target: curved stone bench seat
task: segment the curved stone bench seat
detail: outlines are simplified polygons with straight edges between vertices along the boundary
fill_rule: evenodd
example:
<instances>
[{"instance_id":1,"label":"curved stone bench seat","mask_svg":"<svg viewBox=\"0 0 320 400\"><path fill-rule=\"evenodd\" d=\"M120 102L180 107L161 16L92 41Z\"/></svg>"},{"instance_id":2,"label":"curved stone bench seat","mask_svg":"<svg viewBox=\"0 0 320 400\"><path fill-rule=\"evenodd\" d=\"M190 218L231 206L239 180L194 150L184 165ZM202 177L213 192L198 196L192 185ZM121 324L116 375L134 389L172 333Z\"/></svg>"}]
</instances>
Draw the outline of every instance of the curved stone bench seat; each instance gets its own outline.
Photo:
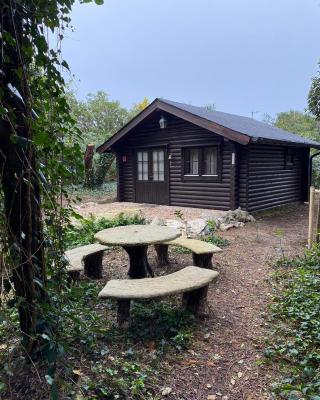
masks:
<instances>
[{"instance_id":1,"label":"curved stone bench seat","mask_svg":"<svg viewBox=\"0 0 320 400\"><path fill-rule=\"evenodd\" d=\"M71 250L67 250L65 254L69 264L67 267L68 275L74 280L79 278L81 270L89 277L98 279L102 277L102 260L104 252L108 247L100 244L90 244L75 248Z\"/></svg>"},{"instance_id":2,"label":"curved stone bench seat","mask_svg":"<svg viewBox=\"0 0 320 400\"><path fill-rule=\"evenodd\" d=\"M155 249L157 253L158 264L162 266L169 264L168 255L168 245L174 246L181 247L191 250L193 258L193 264L199 267L211 269L213 268L212 259L213 254L217 253L222 251L222 249L210 243L195 239L191 239L183 237L178 238L173 240L162 244L155 245Z\"/></svg>"},{"instance_id":3,"label":"curved stone bench seat","mask_svg":"<svg viewBox=\"0 0 320 400\"><path fill-rule=\"evenodd\" d=\"M193 266L188 266L181 270L168 275L153 278L118 280L113 280L109 281L99 294L99 298L107 299L109 298L118 300L118 322L120 327L127 327L130 319L130 300L158 298L183 293L183 298L184 304L188 310L196 314L203 310L204 304L209 283L217 278L219 274L218 272Z\"/></svg>"}]
</instances>

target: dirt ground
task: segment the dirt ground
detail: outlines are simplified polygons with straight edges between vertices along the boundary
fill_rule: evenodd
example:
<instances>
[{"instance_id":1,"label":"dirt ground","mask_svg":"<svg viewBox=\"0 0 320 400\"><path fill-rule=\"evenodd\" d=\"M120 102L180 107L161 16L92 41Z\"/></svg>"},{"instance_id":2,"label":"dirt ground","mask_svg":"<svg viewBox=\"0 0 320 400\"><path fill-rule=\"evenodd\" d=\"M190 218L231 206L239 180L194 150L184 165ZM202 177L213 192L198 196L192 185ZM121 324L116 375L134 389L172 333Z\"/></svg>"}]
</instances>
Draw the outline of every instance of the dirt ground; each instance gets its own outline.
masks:
<instances>
[{"instance_id":1,"label":"dirt ground","mask_svg":"<svg viewBox=\"0 0 320 400\"><path fill-rule=\"evenodd\" d=\"M185 207L179 207L160 205L155 205L142 203L122 202L111 202L107 199L101 202L89 201L84 202L76 207L77 212L87 218L90 214L100 217L112 217L121 212L128 213L137 213L141 211L147 219L151 220L155 217L166 219L177 219L173 213L177 210L181 210L184 217L188 220L204 217L209 217L213 218L222 216L227 212L223 211Z\"/></svg>"},{"instance_id":2,"label":"dirt ground","mask_svg":"<svg viewBox=\"0 0 320 400\"><path fill-rule=\"evenodd\" d=\"M199 327L195 333L189 351L178 359L172 359L165 363L162 374L163 387L170 387L173 391L165 398L172 399L202 400L207 399L237 400L241 399L250 400L271 399L270 386L276 373L270 365L266 366L262 363L268 306L272 298L271 287L268 280L273 270L272 261L278 259L283 253L289 257L301 254L305 246L307 230L307 206L301 205L258 215L255 223L247 223L245 227L228 231L220 235L231 241L221 254L214 255L215 267L220 273L218 281L210 287L208 296L209 318L199 321ZM157 269L154 250L150 248L149 253L150 262L157 275L172 272L192 263L191 254L182 254L171 251L171 265L165 269ZM118 269L116 275L124 277L128 268L119 250L108 255L108 265L121 264L122 268ZM205 210L197 210L198 216ZM154 208L154 213L158 213L159 208Z\"/></svg>"},{"instance_id":3,"label":"dirt ground","mask_svg":"<svg viewBox=\"0 0 320 400\"><path fill-rule=\"evenodd\" d=\"M305 247L307 232L307 205L298 205L256 216L256 222L248 223L242 228L234 229L219 234L230 241L230 245L224 248L222 253L214 255L215 268L220 272L219 280L210 287L208 294L208 317L198 321L188 348L178 355L168 353L162 361L160 382L153 389L157 399L161 398L172 400L263 400L272 399L269 385L277 379L277 369L263 362L264 338L267 333L268 306L272 299L272 288L268 280L273 271L272 262L283 255L290 257L301 254ZM122 249L114 249L104 257L103 279L96 283L102 287L109 279L125 278L128 270L127 257ZM169 249L170 265L165 268L157 267L154 249L149 247L149 261L156 275L166 274L192 264L192 255ZM142 209L149 219L156 215L168 218L173 217L174 209L134 205ZM33 391L28 392L28 378L26 374L25 379L20 378L15 389L17 396L11 396L12 399L27 398L20 393L28 393L28 397L33 399L48 398L35 395ZM207 215L208 210L189 209L186 213L187 218L196 218L202 215ZM90 370L93 361L83 355L79 362L84 371ZM134 206L123 203L116 203L111 211L124 211ZM141 352L146 364L152 356L145 347L137 344L142 348ZM100 304L96 312L101 313L101 318L106 318L104 304ZM109 310L108 318L115 320L116 315L115 310ZM170 393L163 398L161 394L164 388L171 388ZM116 356L122 350L115 346L111 351ZM110 210L110 205L103 204L103 213Z\"/></svg>"}]
</instances>

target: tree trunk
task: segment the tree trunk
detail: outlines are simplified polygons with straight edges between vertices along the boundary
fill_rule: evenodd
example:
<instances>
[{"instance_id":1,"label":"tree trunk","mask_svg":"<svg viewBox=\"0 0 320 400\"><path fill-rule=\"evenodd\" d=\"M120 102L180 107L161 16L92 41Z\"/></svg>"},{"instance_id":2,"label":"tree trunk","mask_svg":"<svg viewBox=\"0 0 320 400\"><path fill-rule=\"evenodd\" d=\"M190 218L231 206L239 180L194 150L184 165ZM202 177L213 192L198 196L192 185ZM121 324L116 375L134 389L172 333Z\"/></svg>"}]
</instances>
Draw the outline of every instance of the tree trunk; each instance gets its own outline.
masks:
<instances>
[{"instance_id":1,"label":"tree trunk","mask_svg":"<svg viewBox=\"0 0 320 400\"><path fill-rule=\"evenodd\" d=\"M40 310L39 304L46 298L45 292L46 278L40 204L40 192L36 169L36 156L32 141L33 136L31 126L32 116L32 102L26 75L28 67L28 61L22 59L17 49L23 44L22 35L23 13L19 9L20 5L15 3L15 11L10 7L1 8L0 13L2 28L13 36L16 41L16 46L4 48L10 62L1 63L1 72L2 106L10 110L5 119L0 119L0 166L1 174L0 179L4 195L4 204L6 228L6 244L9 250L10 256L9 260L12 270L12 275L18 307L20 326L23 338L23 344L28 354L32 352L38 342L36 336ZM16 72L19 67L23 73L20 78ZM18 91L20 98L14 91Z\"/></svg>"},{"instance_id":2,"label":"tree trunk","mask_svg":"<svg viewBox=\"0 0 320 400\"><path fill-rule=\"evenodd\" d=\"M16 297L19 299L18 306L20 325L23 336L23 343L29 354L36 344L36 328L39 315L39 302L45 299L45 271L42 229L40 206L40 196L38 183L34 173L35 169L35 155L33 149L24 149L20 142L14 143L11 139L11 131L10 126L2 121L0 128L0 167L2 172L1 181L4 194L4 203L7 234L7 242L9 249L12 274ZM25 127L21 124L19 131L21 139L26 136Z\"/></svg>"}]
</instances>

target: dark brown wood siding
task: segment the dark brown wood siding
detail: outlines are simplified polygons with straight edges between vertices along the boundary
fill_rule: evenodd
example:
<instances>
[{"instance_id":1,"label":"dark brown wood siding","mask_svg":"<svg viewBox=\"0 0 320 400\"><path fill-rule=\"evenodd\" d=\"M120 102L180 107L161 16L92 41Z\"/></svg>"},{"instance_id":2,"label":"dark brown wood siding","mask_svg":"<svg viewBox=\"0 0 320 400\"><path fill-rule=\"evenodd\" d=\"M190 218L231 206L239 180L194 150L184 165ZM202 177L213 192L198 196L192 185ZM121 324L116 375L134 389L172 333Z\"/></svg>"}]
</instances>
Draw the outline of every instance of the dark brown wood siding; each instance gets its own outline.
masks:
<instances>
[{"instance_id":1,"label":"dark brown wood siding","mask_svg":"<svg viewBox=\"0 0 320 400\"><path fill-rule=\"evenodd\" d=\"M248 178L248 162L249 154L247 146L239 146L237 163L238 169L238 204L242 209L246 210L248 206L248 201L247 203L249 183Z\"/></svg>"},{"instance_id":2,"label":"dark brown wood siding","mask_svg":"<svg viewBox=\"0 0 320 400\"><path fill-rule=\"evenodd\" d=\"M134 154L131 149L125 147L117 152L117 158L118 176L117 180L118 184L118 201L124 201L131 202L135 201L135 193L134 170L133 171L134 163ZM122 157L126 157L126 162L123 161Z\"/></svg>"},{"instance_id":3,"label":"dark brown wood siding","mask_svg":"<svg viewBox=\"0 0 320 400\"><path fill-rule=\"evenodd\" d=\"M255 211L265 209L299 201L305 200L305 194L307 171L307 164L308 150L299 148L294 149L294 161L293 165L286 165L286 156L287 146L257 145L252 144L248 146L246 151L243 151L243 159L241 165L243 169L241 174L242 178L241 197L240 206L243 206L249 211ZM245 194L245 190L247 190L247 200ZM247 182L245 182L245 176L247 176ZM245 207L246 201L248 206Z\"/></svg>"},{"instance_id":4,"label":"dark brown wood siding","mask_svg":"<svg viewBox=\"0 0 320 400\"><path fill-rule=\"evenodd\" d=\"M132 130L117 146L116 151L118 155L119 175L119 201L135 201L134 189L135 187L135 167L133 157L134 152L139 148L157 147L166 146L167 154L171 154L168 178L169 204L175 206L185 206L226 210L230 209L230 193L231 187L230 183L231 157L232 147L230 142L226 141L220 136L183 120L172 116L168 116L168 125L166 129L159 129L159 115L155 116L153 115L145 120L142 124ZM221 158L221 180L216 182L208 181L187 181L183 179L182 172L182 152L184 147L189 146L212 146L219 145ZM127 156L127 161L123 163L122 158L123 154Z\"/></svg>"}]
</instances>

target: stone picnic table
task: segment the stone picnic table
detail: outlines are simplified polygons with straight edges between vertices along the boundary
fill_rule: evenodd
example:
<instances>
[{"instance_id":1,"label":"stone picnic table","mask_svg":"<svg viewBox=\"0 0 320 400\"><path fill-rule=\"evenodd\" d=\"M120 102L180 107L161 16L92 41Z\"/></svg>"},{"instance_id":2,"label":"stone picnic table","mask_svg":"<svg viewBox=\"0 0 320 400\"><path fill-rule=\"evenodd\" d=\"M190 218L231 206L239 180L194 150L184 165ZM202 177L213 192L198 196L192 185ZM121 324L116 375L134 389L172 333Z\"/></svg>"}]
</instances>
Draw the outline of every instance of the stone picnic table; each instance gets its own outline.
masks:
<instances>
[{"instance_id":1,"label":"stone picnic table","mask_svg":"<svg viewBox=\"0 0 320 400\"><path fill-rule=\"evenodd\" d=\"M174 229L165 226L149 225L129 225L105 229L95 234L94 238L102 244L116 246L120 246L129 254L130 265L128 273L129 277L133 279L138 279L147 277L149 275L153 277L154 275L148 261L147 254L148 246L150 245L159 244L173 240L181 236L180 232Z\"/></svg>"}]
</instances>

